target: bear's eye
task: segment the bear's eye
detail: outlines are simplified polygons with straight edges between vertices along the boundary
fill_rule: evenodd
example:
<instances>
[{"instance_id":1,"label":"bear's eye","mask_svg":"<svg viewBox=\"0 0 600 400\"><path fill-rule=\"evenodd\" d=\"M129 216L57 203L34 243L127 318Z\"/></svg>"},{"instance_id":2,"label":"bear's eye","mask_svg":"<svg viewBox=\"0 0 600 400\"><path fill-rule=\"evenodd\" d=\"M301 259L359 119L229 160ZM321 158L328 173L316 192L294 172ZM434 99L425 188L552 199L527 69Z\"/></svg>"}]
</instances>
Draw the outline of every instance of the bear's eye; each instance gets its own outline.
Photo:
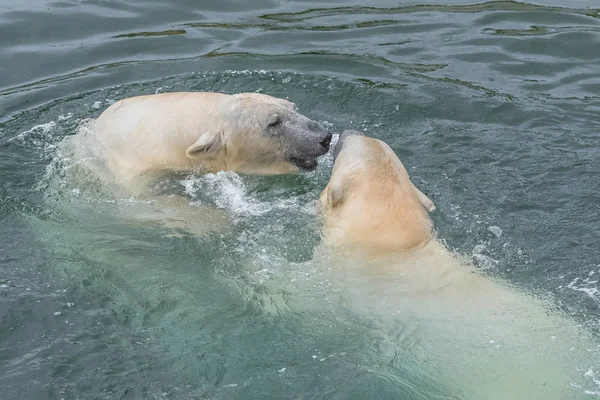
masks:
<instances>
[{"instance_id":1,"label":"bear's eye","mask_svg":"<svg viewBox=\"0 0 600 400\"><path fill-rule=\"evenodd\" d=\"M274 116L269 122L267 126L270 128L276 127L276 126L280 125L282 121L280 116Z\"/></svg>"}]
</instances>

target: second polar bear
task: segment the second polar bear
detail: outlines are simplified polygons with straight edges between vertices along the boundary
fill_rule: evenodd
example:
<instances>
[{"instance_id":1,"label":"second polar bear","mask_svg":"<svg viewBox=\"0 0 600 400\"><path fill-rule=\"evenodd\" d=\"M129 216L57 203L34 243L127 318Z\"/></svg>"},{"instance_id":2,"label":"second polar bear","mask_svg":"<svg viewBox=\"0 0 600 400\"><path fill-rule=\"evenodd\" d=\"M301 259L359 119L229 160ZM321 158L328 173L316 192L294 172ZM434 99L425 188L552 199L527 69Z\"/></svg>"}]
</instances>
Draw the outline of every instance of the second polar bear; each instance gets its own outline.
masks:
<instances>
[{"instance_id":1,"label":"second polar bear","mask_svg":"<svg viewBox=\"0 0 600 400\"><path fill-rule=\"evenodd\" d=\"M389 146L383 142L354 131L344 131L335 148L332 176L320 199L323 222L323 243L334 252L326 252L332 272L343 284L355 311L375 317L383 326L382 331L393 331L392 326L403 326L400 338L386 340L393 354L403 354L402 364L422 373L424 378L438 380L447 385L449 392L466 399L562 399L585 398L586 385L593 391L595 384L592 378L598 363L598 345L590 334L578 326L575 321L553 308L552 303L481 274L474 267L451 252L435 238L428 212L435 209L432 201L414 186L401 162Z\"/></svg>"}]
</instances>

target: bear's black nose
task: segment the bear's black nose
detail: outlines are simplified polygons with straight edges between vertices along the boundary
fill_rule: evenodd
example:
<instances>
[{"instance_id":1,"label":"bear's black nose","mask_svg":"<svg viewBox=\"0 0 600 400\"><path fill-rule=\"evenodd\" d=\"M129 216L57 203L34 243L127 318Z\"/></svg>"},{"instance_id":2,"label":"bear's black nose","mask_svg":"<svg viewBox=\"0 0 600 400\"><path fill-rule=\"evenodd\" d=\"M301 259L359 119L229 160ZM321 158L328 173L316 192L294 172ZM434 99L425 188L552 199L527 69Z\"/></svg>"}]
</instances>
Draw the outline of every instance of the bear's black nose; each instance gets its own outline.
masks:
<instances>
[{"instance_id":1,"label":"bear's black nose","mask_svg":"<svg viewBox=\"0 0 600 400\"><path fill-rule=\"evenodd\" d=\"M327 134L327 135L320 143L323 147L328 148L330 144L332 138L332 134L330 133Z\"/></svg>"}]
</instances>

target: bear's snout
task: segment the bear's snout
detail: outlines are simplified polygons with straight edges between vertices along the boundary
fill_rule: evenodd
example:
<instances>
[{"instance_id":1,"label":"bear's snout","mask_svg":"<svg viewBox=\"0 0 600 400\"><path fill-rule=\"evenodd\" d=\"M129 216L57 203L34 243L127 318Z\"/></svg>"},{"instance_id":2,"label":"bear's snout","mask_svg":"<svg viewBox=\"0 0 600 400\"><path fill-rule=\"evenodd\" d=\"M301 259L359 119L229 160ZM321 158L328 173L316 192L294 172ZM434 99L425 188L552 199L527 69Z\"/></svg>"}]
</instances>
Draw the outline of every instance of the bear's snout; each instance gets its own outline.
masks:
<instances>
[{"instance_id":1,"label":"bear's snout","mask_svg":"<svg viewBox=\"0 0 600 400\"><path fill-rule=\"evenodd\" d=\"M327 132L323 139L320 142L321 146L322 146L327 149L328 152L329 148L332 139L332 135L331 132Z\"/></svg>"}]
</instances>

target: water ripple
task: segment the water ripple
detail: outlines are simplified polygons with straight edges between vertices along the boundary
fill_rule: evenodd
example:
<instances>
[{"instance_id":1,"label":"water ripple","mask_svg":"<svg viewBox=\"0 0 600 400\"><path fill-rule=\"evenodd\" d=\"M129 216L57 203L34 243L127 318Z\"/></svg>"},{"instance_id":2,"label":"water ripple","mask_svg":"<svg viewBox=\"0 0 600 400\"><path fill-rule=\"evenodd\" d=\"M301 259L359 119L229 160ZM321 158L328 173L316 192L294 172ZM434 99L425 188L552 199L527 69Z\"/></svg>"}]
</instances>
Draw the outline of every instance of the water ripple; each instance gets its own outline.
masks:
<instances>
[{"instance_id":1,"label":"water ripple","mask_svg":"<svg viewBox=\"0 0 600 400\"><path fill-rule=\"evenodd\" d=\"M418 380L405 362L420 338L416 327L400 327L381 336L369 323L340 313L334 304L340 283L324 281L309 260L319 237L313 204L330 176L331 156L327 156L314 173L294 177L269 178L223 175L179 177L173 185L190 198L220 207L232 217L232 229L213 243L164 237L163 232L146 226L128 226L113 216L96 185L69 190L54 145L120 97L170 91L258 91L292 99L307 114L335 131L353 127L385 140L402 158L416 184L436 201L435 225L451 247L473 259L482 267L526 289L552 292L561 308L572 312L579 323L598 328L599 221L600 10L595 0L536 0L547 5L497 0L468 5L466 0L433 0L428 4L406 5L394 0L374 0L366 7L356 0L312 2L248 1L140 0L32 1L5 0L0 7L0 204L0 369L4 397L103 398L262 398L301 392L317 398L325 393L360 398L445 398L453 395L431 375ZM594 380L597 370L584 363L580 374ZM309 313L301 304L312 306L320 313Z\"/></svg>"}]
</instances>

